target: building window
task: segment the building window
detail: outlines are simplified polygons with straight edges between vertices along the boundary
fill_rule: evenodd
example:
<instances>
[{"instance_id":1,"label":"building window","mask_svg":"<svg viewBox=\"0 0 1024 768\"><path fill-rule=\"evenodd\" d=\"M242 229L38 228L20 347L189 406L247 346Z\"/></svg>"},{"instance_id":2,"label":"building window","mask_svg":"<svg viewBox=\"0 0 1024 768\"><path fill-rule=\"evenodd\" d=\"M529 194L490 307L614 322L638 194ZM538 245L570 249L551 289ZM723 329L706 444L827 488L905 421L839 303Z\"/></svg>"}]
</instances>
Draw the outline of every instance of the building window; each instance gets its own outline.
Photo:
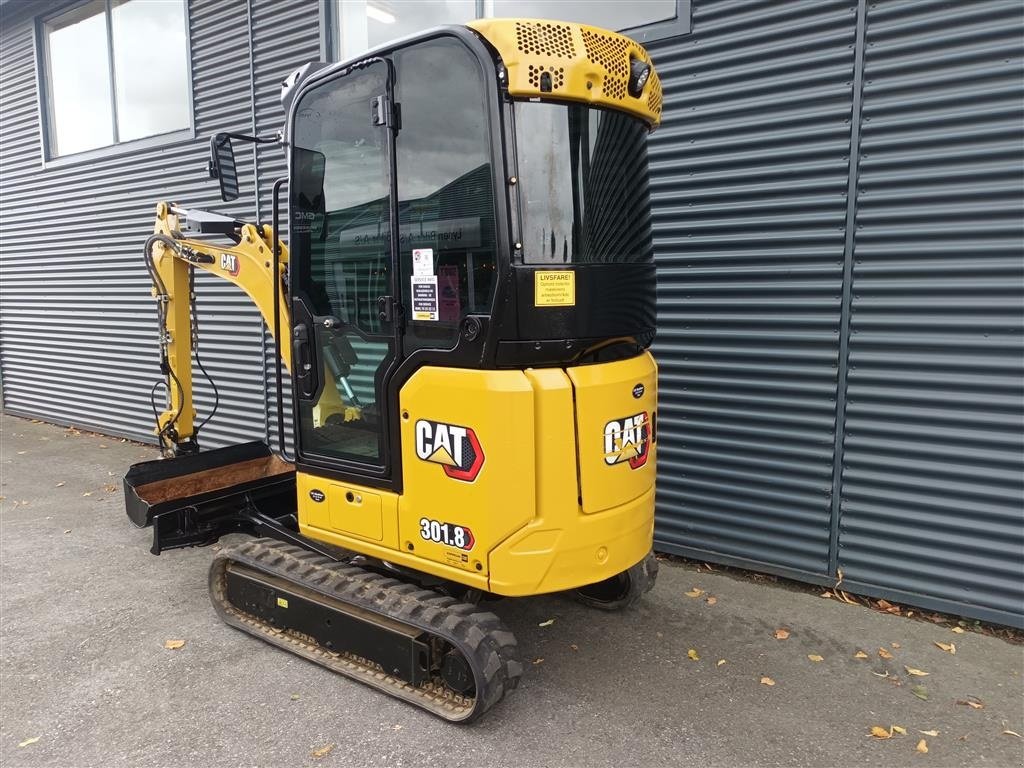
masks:
<instances>
[{"instance_id":1,"label":"building window","mask_svg":"<svg viewBox=\"0 0 1024 768\"><path fill-rule=\"evenodd\" d=\"M673 19L677 12L677 0L630 0L626 2L596 2L592 0L492 0L485 8L488 16L499 18L514 17L550 19L580 23L617 31L627 30Z\"/></svg>"},{"instance_id":2,"label":"building window","mask_svg":"<svg viewBox=\"0 0 1024 768\"><path fill-rule=\"evenodd\" d=\"M191 85L185 0L93 0L43 22L41 32L47 112L48 157L62 156L189 129L192 125Z\"/></svg>"},{"instance_id":3,"label":"building window","mask_svg":"<svg viewBox=\"0 0 1024 768\"><path fill-rule=\"evenodd\" d=\"M435 26L460 24L473 20L477 15L477 0L425 0L421 2L402 2L398 0L337 0L337 51L339 60L351 58L379 45Z\"/></svg>"},{"instance_id":4,"label":"building window","mask_svg":"<svg viewBox=\"0 0 1024 768\"><path fill-rule=\"evenodd\" d=\"M625 31L642 43L670 36L687 34L690 30L690 0L632 0L620 2L587 0L418 0L333 0L333 25L334 55L340 60L351 59L378 45L437 26L464 23L479 17L497 17L542 18L583 23L618 31Z\"/></svg>"}]
</instances>

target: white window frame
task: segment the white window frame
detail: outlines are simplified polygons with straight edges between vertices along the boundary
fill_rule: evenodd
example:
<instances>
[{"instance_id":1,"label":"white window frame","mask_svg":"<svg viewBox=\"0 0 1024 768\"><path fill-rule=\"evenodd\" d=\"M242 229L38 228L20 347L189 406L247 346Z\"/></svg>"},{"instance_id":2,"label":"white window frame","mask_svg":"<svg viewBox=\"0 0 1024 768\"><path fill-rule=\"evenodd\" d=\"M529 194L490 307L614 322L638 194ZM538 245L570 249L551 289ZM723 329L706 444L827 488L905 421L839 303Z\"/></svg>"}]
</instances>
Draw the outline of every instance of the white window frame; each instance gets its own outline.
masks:
<instances>
[{"instance_id":1,"label":"white window frame","mask_svg":"<svg viewBox=\"0 0 1024 768\"><path fill-rule=\"evenodd\" d=\"M49 66L45 25L86 4L90 0L79 0L35 18L34 48L42 163L43 167L55 167L124 154L139 150L190 141L196 139L193 84L190 9L189 0L182 0L185 30L188 126L163 133L120 142L118 134L115 73L113 63L112 0L103 0L107 27L107 51L110 79L112 125L114 142L97 148L65 154L57 154L54 132L54 120L49 90Z\"/></svg>"}]
</instances>

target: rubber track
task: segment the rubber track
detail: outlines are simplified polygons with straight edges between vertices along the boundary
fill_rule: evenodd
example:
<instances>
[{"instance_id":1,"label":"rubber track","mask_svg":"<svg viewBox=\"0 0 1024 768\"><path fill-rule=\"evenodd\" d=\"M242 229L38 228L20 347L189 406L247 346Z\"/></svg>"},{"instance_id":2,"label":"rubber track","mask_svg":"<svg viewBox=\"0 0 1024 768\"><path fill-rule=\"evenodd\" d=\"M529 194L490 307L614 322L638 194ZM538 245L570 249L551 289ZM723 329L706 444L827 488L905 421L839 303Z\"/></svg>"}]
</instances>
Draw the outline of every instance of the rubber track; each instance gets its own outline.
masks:
<instances>
[{"instance_id":1,"label":"rubber track","mask_svg":"<svg viewBox=\"0 0 1024 768\"><path fill-rule=\"evenodd\" d=\"M315 554L300 547L271 539L254 539L220 551L211 565L209 584L214 607L224 622L344 675L402 699L452 722L470 723L491 708L518 684L522 671L515 638L495 614L420 587ZM387 674L371 662L348 654L332 652L307 638L281 630L229 604L225 591L225 573L229 560L278 577L324 595L410 625L443 639L459 650L468 661L475 678L476 694L473 698L459 696L436 681L417 687Z\"/></svg>"}]
</instances>

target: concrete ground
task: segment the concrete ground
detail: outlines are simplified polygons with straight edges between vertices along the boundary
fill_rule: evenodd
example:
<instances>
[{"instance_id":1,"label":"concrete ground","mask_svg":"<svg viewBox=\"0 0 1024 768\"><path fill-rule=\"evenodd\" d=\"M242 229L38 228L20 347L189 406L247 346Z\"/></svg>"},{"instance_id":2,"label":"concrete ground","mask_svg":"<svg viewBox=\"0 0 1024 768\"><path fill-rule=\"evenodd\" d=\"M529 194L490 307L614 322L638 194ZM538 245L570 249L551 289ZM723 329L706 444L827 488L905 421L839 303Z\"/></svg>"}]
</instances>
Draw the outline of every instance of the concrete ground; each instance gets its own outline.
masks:
<instances>
[{"instance_id":1,"label":"concrete ground","mask_svg":"<svg viewBox=\"0 0 1024 768\"><path fill-rule=\"evenodd\" d=\"M517 635L527 668L519 689L475 726L455 727L220 624L206 597L206 571L212 552L201 549L149 555L150 533L132 527L123 514L120 477L131 463L156 455L150 448L4 415L1 445L0 587L0 764L5 766L411 766L453 764L477 766L833 765L1010 766L1024 762L1022 734L1022 648L996 638L900 618L781 586L664 563L657 585L638 610L613 616L590 611L561 596L498 602L494 609ZM905 728L884 741L868 736L872 726ZM165 650L166 639L185 639L180 650ZM953 656L933 643L956 643ZM778 628L789 630L788 639L774 639ZM906 666L929 673L909 676ZM916 752L923 738L929 752Z\"/></svg>"}]
</instances>

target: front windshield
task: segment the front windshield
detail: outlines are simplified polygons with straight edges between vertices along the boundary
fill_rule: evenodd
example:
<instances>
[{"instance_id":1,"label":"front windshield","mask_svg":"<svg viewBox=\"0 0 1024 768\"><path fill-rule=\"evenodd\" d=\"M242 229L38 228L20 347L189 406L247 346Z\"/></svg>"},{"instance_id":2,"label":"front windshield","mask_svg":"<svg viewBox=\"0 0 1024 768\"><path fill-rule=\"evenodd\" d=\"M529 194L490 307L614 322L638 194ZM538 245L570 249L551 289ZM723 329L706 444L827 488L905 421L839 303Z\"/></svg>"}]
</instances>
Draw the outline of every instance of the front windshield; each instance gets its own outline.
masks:
<instances>
[{"instance_id":1,"label":"front windshield","mask_svg":"<svg viewBox=\"0 0 1024 768\"><path fill-rule=\"evenodd\" d=\"M647 129L641 121L622 112L575 105L528 102L515 103L516 139L524 262L534 264L645 262L653 260L652 247L647 150Z\"/></svg>"}]
</instances>

